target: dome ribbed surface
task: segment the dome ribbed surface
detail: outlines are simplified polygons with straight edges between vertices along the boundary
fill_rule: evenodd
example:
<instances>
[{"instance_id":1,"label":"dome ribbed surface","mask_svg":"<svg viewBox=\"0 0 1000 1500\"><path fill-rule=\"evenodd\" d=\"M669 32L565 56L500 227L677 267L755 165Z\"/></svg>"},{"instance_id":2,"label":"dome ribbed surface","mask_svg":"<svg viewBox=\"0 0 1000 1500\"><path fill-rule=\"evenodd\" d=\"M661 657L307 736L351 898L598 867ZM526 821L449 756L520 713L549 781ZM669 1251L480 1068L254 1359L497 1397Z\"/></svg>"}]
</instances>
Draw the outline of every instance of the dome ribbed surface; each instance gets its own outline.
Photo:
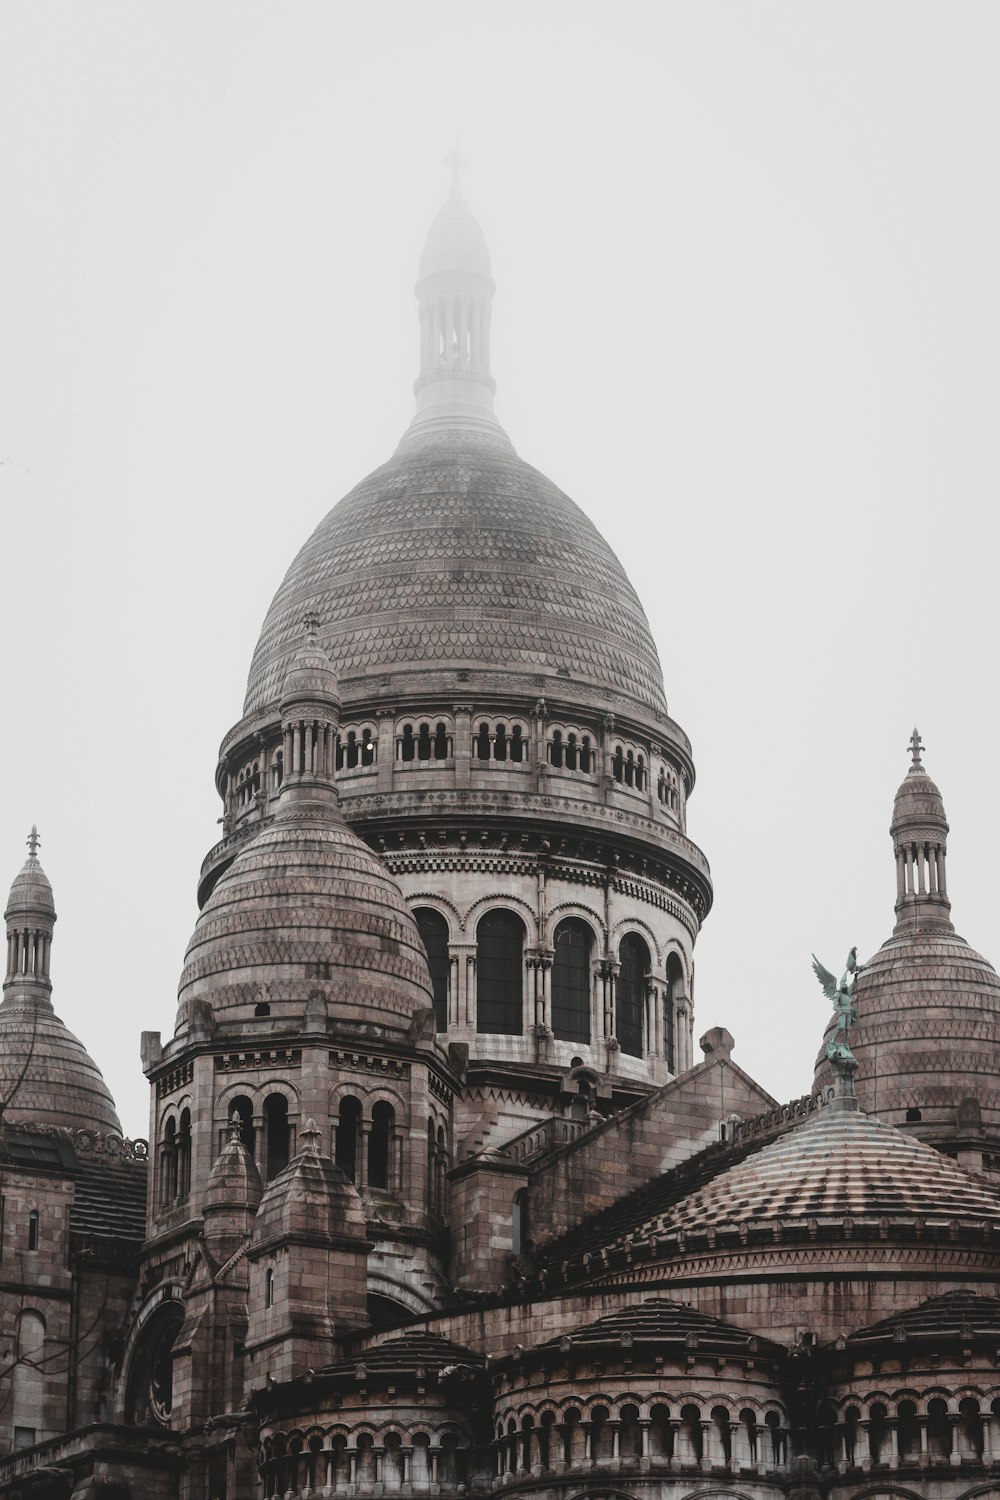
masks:
<instances>
[{"instance_id":1,"label":"dome ribbed surface","mask_svg":"<svg viewBox=\"0 0 1000 1500\"><path fill-rule=\"evenodd\" d=\"M648 1352L643 1346L683 1345L713 1352L747 1355L759 1349L778 1354L778 1346L752 1336L747 1331L700 1312L690 1306L658 1298L650 1298L635 1306L627 1307L575 1330L567 1336L556 1337L536 1346L533 1353L543 1354L548 1351L579 1355L610 1346L623 1350L637 1347L636 1358Z\"/></svg>"},{"instance_id":2,"label":"dome ribbed surface","mask_svg":"<svg viewBox=\"0 0 1000 1500\"><path fill-rule=\"evenodd\" d=\"M27 913L46 913L55 918L54 898L50 882L35 855L30 855L12 883L4 917L9 919L21 910Z\"/></svg>"},{"instance_id":3,"label":"dome ribbed surface","mask_svg":"<svg viewBox=\"0 0 1000 1500\"><path fill-rule=\"evenodd\" d=\"M917 925L890 938L860 972L855 991L859 1020L851 1029L850 1044L859 1066L854 1085L863 1106L895 1124L904 1124L908 1108L921 1110L921 1124L954 1126L957 1107L970 1095L979 1101L984 1121L1000 1127L1000 974L957 934L941 927ZM832 1076L823 1051L817 1066L817 1084L826 1084Z\"/></svg>"},{"instance_id":4,"label":"dome ribbed surface","mask_svg":"<svg viewBox=\"0 0 1000 1500\"><path fill-rule=\"evenodd\" d=\"M982 1179L971 1176L947 1157L893 1127L855 1111L828 1106L805 1125L785 1135L713 1179L708 1185L643 1225L645 1233L694 1232L724 1225L794 1219L920 1218L929 1221L984 1219L1000 1227L1000 1194Z\"/></svg>"},{"instance_id":5,"label":"dome ribbed surface","mask_svg":"<svg viewBox=\"0 0 1000 1500\"><path fill-rule=\"evenodd\" d=\"M465 199L461 195L452 192L431 224L419 263L419 278L450 272L471 272L487 278L491 278L491 260L483 231Z\"/></svg>"},{"instance_id":6,"label":"dome ribbed surface","mask_svg":"<svg viewBox=\"0 0 1000 1500\"><path fill-rule=\"evenodd\" d=\"M562 671L597 688L603 704L619 697L665 713L662 673L644 611L617 557L582 511L545 477L515 456L480 444L452 440L399 454L363 481L327 515L295 558L266 615L249 676L245 714L276 704L286 668L301 643L302 618L310 611L318 617L320 639L336 670L345 704L360 696L371 673L391 673L394 687L407 671L423 680L437 669L467 668L472 683L490 673L531 680L527 690L539 692L537 679Z\"/></svg>"},{"instance_id":7,"label":"dome ribbed surface","mask_svg":"<svg viewBox=\"0 0 1000 1500\"><path fill-rule=\"evenodd\" d=\"M935 1354L944 1339L985 1338L995 1341L1000 1335L1000 1300L960 1289L924 1301L853 1333L847 1339L848 1346L861 1346L873 1343L925 1340L931 1342Z\"/></svg>"},{"instance_id":8,"label":"dome ribbed surface","mask_svg":"<svg viewBox=\"0 0 1000 1500\"><path fill-rule=\"evenodd\" d=\"M364 1368L366 1379L394 1375L414 1375L421 1371L435 1374L443 1368L453 1365L484 1366L483 1356L438 1335L418 1330L361 1351L355 1359L341 1361L324 1368L321 1373L326 1376L345 1376L354 1379L360 1365Z\"/></svg>"},{"instance_id":9,"label":"dome ribbed surface","mask_svg":"<svg viewBox=\"0 0 1000 1500\"><path fill-rule=\"evenodd\" d=\"M196 924L180 980L179 1001L206 997L218 1013L231 1005L248 1004L253 986L274 984L272 999L300 1004L317 986L327 986L336 1015L362 1019L379 1028L405 1029L416 1013L432 1005L426 954L412 916L397 885L376 856L338 817L280 816L245 847L215 887Z\"/></svg>"},{"instance_id":10,"label":"dome ribbed surface","mask_svg":"<svg viewBox=\"0 0 1000 1500\"><path fill-rule=\"evenodd\" d=\"M14 1122L55 1125L121 1135L122 1129L111 1094L99 1069L79 1039L71 1033L45 1000L24 997L15 993L8 994L0 1008L0 1098L4 1103L4 1119Z\"/></svg>"}]
</instances>

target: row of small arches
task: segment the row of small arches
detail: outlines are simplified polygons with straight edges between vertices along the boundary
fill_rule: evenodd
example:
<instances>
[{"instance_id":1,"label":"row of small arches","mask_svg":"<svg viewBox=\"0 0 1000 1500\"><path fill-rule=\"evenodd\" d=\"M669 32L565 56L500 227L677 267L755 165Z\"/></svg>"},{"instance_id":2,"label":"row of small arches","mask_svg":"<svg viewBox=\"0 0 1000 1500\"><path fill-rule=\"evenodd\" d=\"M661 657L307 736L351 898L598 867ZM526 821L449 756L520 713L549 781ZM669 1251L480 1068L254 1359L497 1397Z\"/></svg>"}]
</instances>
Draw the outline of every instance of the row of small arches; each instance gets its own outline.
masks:
<instances>
[{"instance_id":1,"label":"row of small arches","mask_svg":"<svg viewBox=\"0 0 1000 1500\"><path fill-rule=\"evenodd\" d=\"M848 1405L840 1414L831 1402L821 1406L816 1415L816 1454L821 1466L880 1464L896 1458L902 1463L966 1461L979 1462L989 1447L987 1431L994 1418L1000 1418L1000 1396L988 1404L971 1395L950 1401L942 1396L890 1401L870 1401L863 1405Z\"/></svg>"},{"instance_id":2,"label":"row of small arches","mask_svg":"<svg viewBox=\"0 0 1000 1500\"><path fill-rule=\"evenodd\" d=\"M574 1466L648 1458L697 1465L704 1462L782 1465L787 1459L788 1432L784 1416L774 1408L762 1414L753 1407L734 1408L720 1403L709 1407L693 1402L653 1402L641 1410L638 1404L626 1402L616 1406L598 1404L585 1408L570 1406L559 1412L544 1410L537 1420L531 1415L501 1419L495 1426L496 1472L501 1476L537 1467Z\"/></svg>"},{"instance_id":3,"label":"row of small arches","mask_svg":"<svg viewBox=\"0 0 1000 1500\"><path fill-rule=\"evenodd\" d=\"M395 1430L382 1434L378 1442L371 1432L362 1432L350 1438L344 1435L283 1438L282 1434L268 1440L261 1446L259 1464L266 1496L296 1493L302 1490L370 1490L378 1486L382 1492L434 1485L451 1488L465 1481L467 1439L451 1432L433 1436L424 1430L407 1435Z\"/></svg>"}]
</instances>

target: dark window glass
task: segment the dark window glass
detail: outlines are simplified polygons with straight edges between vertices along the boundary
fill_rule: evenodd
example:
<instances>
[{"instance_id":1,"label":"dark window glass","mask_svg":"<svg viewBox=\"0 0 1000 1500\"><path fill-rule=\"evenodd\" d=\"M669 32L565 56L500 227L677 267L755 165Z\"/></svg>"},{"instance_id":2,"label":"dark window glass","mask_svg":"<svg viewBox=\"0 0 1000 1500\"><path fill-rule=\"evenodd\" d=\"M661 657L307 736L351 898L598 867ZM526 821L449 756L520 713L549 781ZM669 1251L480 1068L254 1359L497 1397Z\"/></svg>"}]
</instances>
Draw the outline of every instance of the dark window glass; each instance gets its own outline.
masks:
<instances>
[{"instance_id":1,"label":"dark window glass","mask_svg":"<svg viewBox=\"0 0 1000 1500\"><path fill-rule=\"evenodd\" d=\"M668 1069L673 1073L676 1069L675 1020L675 1006L678 995L682 992L683 972L680 960L674 952L668 956L666 968L666 998L664 1007L665 1047L665 1056Z\"/></svg>"},{"instance_id":2,"label":"dark window glass","mask_svg":"<svg viewBox=\"0 0 1000 1500\"><path fill-rule=\"evenodd\" d=\"M485 722L481 724L477 740L477 747L476 752L479 759L483 761L489 760L490 756L490 743L489 726Z\"/></svg>"},{"instance_id":3,"label":"dark window glass","mask_svg":"<svg viewBox=\"0 0 1000 1500\"><path fill-rule=\"evenodd\" d=\"M554 936L554 955L551 984L553 1033L557 1039L590 1044L591 932L584 922L571 918L559 923Z\"/></svg>"},{"instance_id":4,"label":"dark window glass","mask_svg":"<svg viewBox=\"0 0 1000 1500\"><path fill-rule=\"evenodd\" d=\"M634 934L627 934L622 940L619 951L620 965L617 988L617 1036L623 1053L634 1056L642 1056L643 1011L645 1000L646 978L650 965L648 949L642 939Z\"/></svg>"},{"instance_id":5,"label":"dark window glass","mask_svg":"<svg viewBox=\"0 0 1000 1500\"><path fill-rule=\"evenodd\" d=\"M612 770L614 781L621 783L624 779L624 758L622 750L619 745L615 750L612 759Z\"/></svg>"},{"instance_id":6,"label":"dark window glass","mask_svg":"<svg viewBox=\"0 0 1000 1500\"><path fill-rule=\"evenodd\" d=\"M522 731L520 725L515 725L512 730L510 746L510 759L514 762L521 763L524 757L524 753L525 743L522 736Z\"/></svg>"},{"instance_id":7,"label":"dark window glass","mask_svg":"<svg viewBox=\"0 0 1000 1500\"><path fill-rule=\"evenodd\" d=\"M335 1162L352 1181L356 1180L357 1166L357 1151L361 1109L360 1101L351 1095L341 1100L338 1122L335 1133Z\"/></svg>"},{"instance_id":8,"label":"dark window glass","mask_svg":"<svg viewBox=\"0 0 1000 1500\"><path fill-rule=\"evenodd\" d=\"M448 742L447 727L444 722L439 722L436 727L434 746L434 753L435 759L442 760L447 759L448 753Z\"/></svg>"},{"instance_id":9,"label":"dark window glass","mask_svg":"<svg viewBox=\"0 0 1000 1500\"><path fill-rule=\"evenodd\" d=\"M419 909L415 914L418 929L426 950L432 984L436 1029L440 1032L447 1030L448 1018L448 993L450 966L448 947L448 926L446 920L437 912L431 909Z\"/></svg>"},{"instance_id":10,"label":"dark window glass","mask_svg":"<svg viewBox=\"0 0 1000 1500\"><path fill-rule=\"evenodd\" d=\"M400 753L400 757L403 762L413 762L416 747L411 724L406 724L403 728L401 742Z\"/></svg>"},{"instance_id":11,"label":"dark window glass","mask_svg":"<svg viewBox=\"0 0 1000 1500\"><path fill-rule=\"evenodd\" d=\"M503 761L507 759L507 749L506 726L502 723L498 723L496 729L494 751L494 758L498 761Z\"/></svg>"},{"instance_id":12,"label":"dark window glass","mask_svg":"<svg viewBox=\"0 0 1000 1500\"><path fill-rule=\"evenodd\" d=\"M426 722L419 725L417 757L420 762L431 760L431 743L430 726Z\"/></svg>"},{"instance_id":13,"label":"dark window glass","mask_svg":"<svg viewBox=\"0 0 1000 1500\"><path fill-rule=\"evenodd\" d=\"M477 926L477 1030L481 1033L520 1035L523 1029L523 957L524 927L518 917L506 910L496 910L486 914Z\"/></svg>"},{"instance_id":14,"label":"dark window glass","mask_svg":"<svg viewBox=\"0 0 1000 1500\"><path fill-rule=\"evenodd\" d=\"M394 1122L394 1112L391 1105L384 1101L378 1101L372 1108L372 1122L368 1145L368 1182L370 1187L384 1189L391 1186L391 1158Z\"/></svg>"},{"instance_id":15,"label":"dark window glass","mask_svg":"<svg viewBox=\"0 0 1000 1500\"><path fill-rule=\"evenodd\" d=\"M278 1093L268 1097L264 1104L264 1127L266 1147L266 1177L269 1181L288 1164L290 1157L290 1134L288 1120L288 1106L286 1098Z\"/></svg>"}]
</instances>

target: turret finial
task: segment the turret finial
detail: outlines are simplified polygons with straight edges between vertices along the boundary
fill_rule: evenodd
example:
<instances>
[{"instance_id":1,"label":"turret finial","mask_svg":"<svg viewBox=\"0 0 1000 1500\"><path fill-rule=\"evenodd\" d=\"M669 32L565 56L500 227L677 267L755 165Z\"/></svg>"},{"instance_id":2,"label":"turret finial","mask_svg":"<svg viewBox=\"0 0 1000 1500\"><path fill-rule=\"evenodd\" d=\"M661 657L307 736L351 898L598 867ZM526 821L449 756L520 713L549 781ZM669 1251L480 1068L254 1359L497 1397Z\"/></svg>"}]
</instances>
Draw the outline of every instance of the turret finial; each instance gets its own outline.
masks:
<instances>
[{"instance_id":1,"label":"turret finial","mask_svg":"<svg viewBox=\"0 0 1000 1500\"><path fill-rule=\"evenodd\" d=\"M303 627L310 644L316 641L320 621L317 614L312 611L308 611L303 618Z\"/></svg>"},{"instance_id":2,"label":"turret finial","mask_svg":"<svg viewBox=\"0 0 1000 1500\"><path fill-rule=\"evenodd\" d=\"M913 767L921 766L922 740L916 727L915 726L909 742L909 744Z\"/></svg>"},{"instance_id":3,"label":"turret finial","mask_svg":"<svg viewBox=\"0 0 1000 1500\"><path fill-rule=\"evenodd\" d=\"M37 852L40 841L40 837L37 831L37 826L33 824L31 830L30 834L26 842L29 849L30 857L34 858L37 857Z\"/></svg>"},{"instance_id":4,"label":"turret finial","mask_svg":"<svg viewBox=\"0 0 1000 1500\"><path fill-rule=\"evenodd\" d=\"M444 164L451 168L451 195L456 196L461 196L460 175L461 171L467 167L468 163L462 159L457 141L453 151L444 159Z\"/></svg>"}]
</instances>

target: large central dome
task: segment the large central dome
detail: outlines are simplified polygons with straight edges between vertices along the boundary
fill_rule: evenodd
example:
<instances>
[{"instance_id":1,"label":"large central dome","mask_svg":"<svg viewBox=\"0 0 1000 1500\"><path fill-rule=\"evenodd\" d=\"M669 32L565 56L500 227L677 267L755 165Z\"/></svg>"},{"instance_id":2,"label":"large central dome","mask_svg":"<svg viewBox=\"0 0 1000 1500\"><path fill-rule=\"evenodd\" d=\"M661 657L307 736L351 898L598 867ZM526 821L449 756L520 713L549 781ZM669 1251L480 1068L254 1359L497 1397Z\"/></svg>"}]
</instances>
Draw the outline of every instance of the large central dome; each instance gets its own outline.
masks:
<instances>
[{"instance_id":1,"label":"large central dome","mask_svg":"<svg viewBox=\"0 0 1000 1500\"><path fill-rule=\"evenodd\" d=\"M251 666L245 712L253 714L275 703L286 667L300 645L303 616L316 615L323 644L335 665L346 702L369 686L372 674L434 671L434 666L504 674L522 680L557 676L585 683L607 696L608 707L640 706L659 714L666 711L660 666L644 611L617 557L579 507L546 478L515 455L475 437L454 436L402 449L361 483L326 516L295 558L268 612Z\"/></svg>"}]
</instances>

